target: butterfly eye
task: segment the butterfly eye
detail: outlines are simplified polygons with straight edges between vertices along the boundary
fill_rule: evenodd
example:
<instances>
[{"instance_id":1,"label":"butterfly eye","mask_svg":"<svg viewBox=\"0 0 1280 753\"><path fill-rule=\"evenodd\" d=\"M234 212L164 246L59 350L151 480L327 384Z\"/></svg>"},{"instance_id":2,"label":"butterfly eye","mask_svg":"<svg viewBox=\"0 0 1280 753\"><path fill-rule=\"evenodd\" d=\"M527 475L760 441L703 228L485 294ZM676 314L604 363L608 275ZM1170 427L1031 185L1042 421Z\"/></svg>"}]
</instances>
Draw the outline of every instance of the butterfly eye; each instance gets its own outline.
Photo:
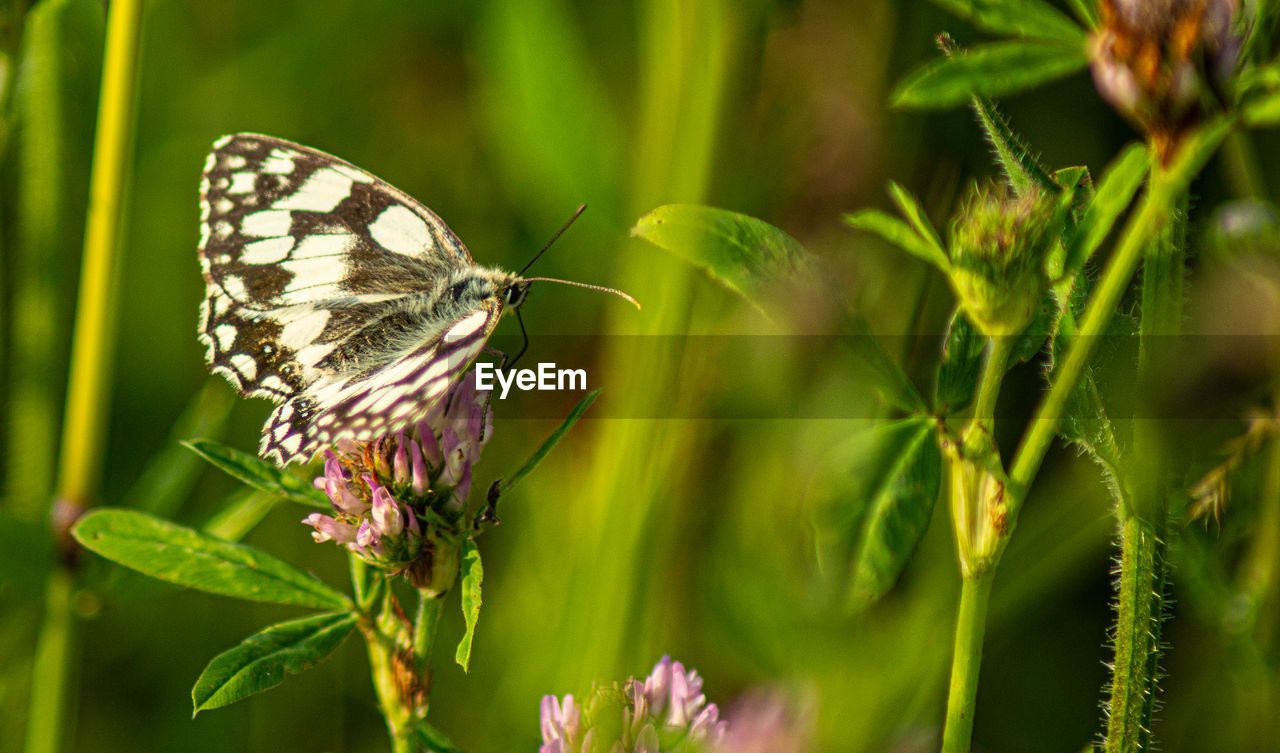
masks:
<instances>
[{"instance_id":1,"label":"butterfly eye","mask_svg":"<svg viewBox=\"0 0 1280 753\"><path fill-rule=\"evenodd\" d=\"M516 307L522 303L526 294L526 289L516 285L512 285L507 288L505 297L507 306Z\"/></svg>"}]
</instances>

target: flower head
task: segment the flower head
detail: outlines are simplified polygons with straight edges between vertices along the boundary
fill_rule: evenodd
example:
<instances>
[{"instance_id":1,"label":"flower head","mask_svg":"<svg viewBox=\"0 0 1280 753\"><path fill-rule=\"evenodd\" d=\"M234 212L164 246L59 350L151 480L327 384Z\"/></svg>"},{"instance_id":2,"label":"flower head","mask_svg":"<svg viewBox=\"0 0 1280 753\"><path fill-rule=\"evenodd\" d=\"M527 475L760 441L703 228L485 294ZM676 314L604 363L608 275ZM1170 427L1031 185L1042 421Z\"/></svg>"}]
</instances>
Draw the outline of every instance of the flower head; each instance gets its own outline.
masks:
<instances>
[{"instance_id":1,"label":"flower head","mask_svg":"<svg viewBox=\"0 0 1280 753\"><path fill-rule=\"evenodd\" d=\"M343 441L333 450L326 451L324 473L313 482L330 498L332 515L314 513L302 521L313 528L316 542L335 541L382 569L407 573L419 588L446 590L456 575L462 519L471 484L472 470L492 432L492 413L488 406L488 391L476 390L474 372L468 372L449 393L436 402L418 424L367 443Z\"/></svg>"},{"instance_id":2,"label":"flower head","mask_svg":"<svg viewBox=\"0 0 1280 753\"><path fill-rule=\"evenodd\" d=\"M1099 0L1102 23L1090 42L1091 66L1098 93L1147 132L1166 161L1182 131L1195 120L1204 91L1219 91L1237 68L1243 39L1233 27L1238 0Z\"/></svg>"},{"instance_id":3,"label":"flower head","mask_svg":"<svg viewBox=\"0 0 1280 753\"><path fill-rule=\"evenodd\" d=\"M737 705L730 721L721 720L717 704L707 702L698 673L664 655L647 678L596 688L581 702L569 694L562 701L553 696L544 696L541 706L542 753L770 753L801 753L806 750L807 714L800 714L778 693L754 693Z\"/></svg>"}]
</instances>

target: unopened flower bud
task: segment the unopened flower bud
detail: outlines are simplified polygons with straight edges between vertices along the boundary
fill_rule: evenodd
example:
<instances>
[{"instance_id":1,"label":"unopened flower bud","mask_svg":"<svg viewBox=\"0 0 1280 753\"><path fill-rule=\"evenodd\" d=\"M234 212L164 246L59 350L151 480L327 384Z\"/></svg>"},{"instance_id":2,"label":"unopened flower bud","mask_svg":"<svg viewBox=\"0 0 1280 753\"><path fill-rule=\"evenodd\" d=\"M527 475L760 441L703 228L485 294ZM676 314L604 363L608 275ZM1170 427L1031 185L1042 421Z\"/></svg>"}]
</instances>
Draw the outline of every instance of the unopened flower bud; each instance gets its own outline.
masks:
<instances>
[{"instance_id":1,"label":"unopened flower bud","mask_svg":"<svg viewBox=\"0 0 1280 753\"><path fill-rule=\"evenodd\" d=\"M1004 187L975 188L952 225L950 239L951 270L950 281L967 314L986 336L996 337L1020 334L1032 320L1044 297L1049 282L1044 269L1045 256L1060 231L1055 196L1039 190L1031 190L1017 197Z\"/></svg>"}]
</instances>

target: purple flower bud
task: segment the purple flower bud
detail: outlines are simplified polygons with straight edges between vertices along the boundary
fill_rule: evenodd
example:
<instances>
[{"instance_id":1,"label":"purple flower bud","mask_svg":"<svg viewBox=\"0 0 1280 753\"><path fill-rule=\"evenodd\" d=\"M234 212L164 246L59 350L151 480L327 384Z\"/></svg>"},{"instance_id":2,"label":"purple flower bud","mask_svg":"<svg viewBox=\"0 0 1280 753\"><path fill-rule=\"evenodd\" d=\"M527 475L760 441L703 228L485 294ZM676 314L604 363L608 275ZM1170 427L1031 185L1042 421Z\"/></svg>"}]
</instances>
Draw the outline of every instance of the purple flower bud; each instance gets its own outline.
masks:
<instances>
[{"instance_id":1,"label":"purple flower bud","mask_svg":"<svg viewBox=\"0 0 1280 753\"><path fill-rule=\"evenodd\" d=\"M393 463L394 479L397 484L406 484L410 482L410 464L407 444L404 432L400 432L397 436L397 448L394 456Z\"/></svg>"},{"instance_id":2,"label":"purple flower bud","mask_svg":"<svg viewBox=\"0 0 1280 753\"><path fill-rule=\"evenodd\" d=\"M428 423L424 421L418 424L418 437L423 457L429 466L436 467L441 465L442 456L440 446L435 434Z\"/></svg>"},{"instance_id":3,"label":"purple flower bud","mask_svg":"<svg viewBox=\"0 0 1280 753\"><path fill-rule=\"evenodd\" d=\"M314 540L318 543L331 540L343 544L352 542L356 540L357 530L355 525L349 524L320 513L312 513L303 519L303 523L311 526L315 529L312 534Z\"/></svg>"},{"instance_id":4,"label":"purple flower bud","mask_svg":"<svg viewBox=\"0 0 1280 753\"><path fill-rule=\"evenodd\" d=\"M374 529L379 537L396 537L404 530L405 522L400 507L385 487L378 486L374 490L371 517Z\"/></svg>"},{"instance_id":5,"label":"purple flower bud","mask_svg":"<svg viewBox=\"0 0 1280 753\"><path fill-rule=\"evenodd\" d=\"M430 487L429 471L424 461L424 457L419 442L415 440L411 444L409 453L412 465L412 473L411 490L415 496L422 496L426 494Z\"/></svg>"}]
</instances>

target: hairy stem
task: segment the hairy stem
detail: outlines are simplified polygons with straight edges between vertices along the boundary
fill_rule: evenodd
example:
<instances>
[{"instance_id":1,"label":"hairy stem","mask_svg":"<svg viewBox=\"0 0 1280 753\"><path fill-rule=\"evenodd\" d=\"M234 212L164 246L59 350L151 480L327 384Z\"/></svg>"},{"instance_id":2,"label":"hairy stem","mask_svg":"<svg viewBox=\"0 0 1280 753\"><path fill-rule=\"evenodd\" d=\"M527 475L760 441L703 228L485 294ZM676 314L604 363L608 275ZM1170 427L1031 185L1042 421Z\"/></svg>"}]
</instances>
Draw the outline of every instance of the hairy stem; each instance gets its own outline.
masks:
<instances>
[{"instance_id":1,"label":"hairy stem","mask_svg":"<svg viewBox=\"0 0 1280 753\"><path fill-rule=\"evenodd\" d=\"M1141 472L1135 482L1132 509L1119 508L1121 548L1114 663L1108 700L1105 750L1109 753L1126 753L1151 749L1151 721L1156 699L1160 640L1163 619L1170 489L1158 429L1151 421L1137 421L1134 437L1135 456L1141 459ZM1181 330L1185 272L1184 214L1179 211L1148 247L1144 264L1138 381L1145 395L1157 379L1159 342Z\"/></svg>"}]
</instances>

